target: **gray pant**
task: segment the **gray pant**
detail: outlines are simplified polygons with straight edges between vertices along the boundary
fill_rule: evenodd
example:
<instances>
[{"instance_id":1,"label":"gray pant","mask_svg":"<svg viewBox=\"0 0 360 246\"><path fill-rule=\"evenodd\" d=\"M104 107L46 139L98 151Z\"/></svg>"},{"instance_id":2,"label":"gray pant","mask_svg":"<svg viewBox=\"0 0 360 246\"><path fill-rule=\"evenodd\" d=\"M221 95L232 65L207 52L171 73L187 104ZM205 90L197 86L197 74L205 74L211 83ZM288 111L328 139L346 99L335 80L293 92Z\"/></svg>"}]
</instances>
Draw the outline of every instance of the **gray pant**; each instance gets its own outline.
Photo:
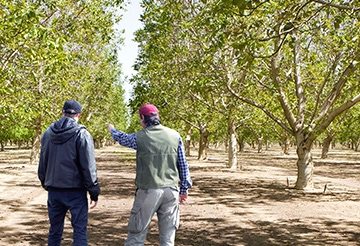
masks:
<instances>
[{"instance_id":1,"label":"gray pant","mask_svg":"<svg viewBox=\"0 0 360 246\"><path fill-rule=\"evenodd\" d=\"M135 198L128 225L128 237L125 242L125 246L144 245L150 222L155 213L157 213L160 238L160 246L170 246L174 245L176 228L177 230L179 223L179 192L173 188L162 188L158 189L138 189Z\"/></svg>"}]
</instances>

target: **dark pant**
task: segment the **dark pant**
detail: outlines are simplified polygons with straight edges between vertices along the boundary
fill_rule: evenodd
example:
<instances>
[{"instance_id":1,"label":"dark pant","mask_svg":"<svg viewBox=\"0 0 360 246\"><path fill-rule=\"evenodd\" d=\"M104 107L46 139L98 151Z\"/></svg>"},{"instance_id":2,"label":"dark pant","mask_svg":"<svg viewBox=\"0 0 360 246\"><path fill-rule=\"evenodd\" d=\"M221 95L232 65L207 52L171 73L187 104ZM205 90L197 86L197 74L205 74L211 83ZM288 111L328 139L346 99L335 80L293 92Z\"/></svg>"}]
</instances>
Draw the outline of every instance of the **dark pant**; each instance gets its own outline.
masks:
<instances>
[{"instance_id":1,"label":"dark pant","mask_svg":"<svg viewBox=\"0 0 360 246\"><path fill-rule=\"evenodd\" d=\"M87 195L86 191L48 191L48 214L50 222L50 226L48 238L48 246L60 246L64 227L64 222L65 216L68 210L70 211L71 215L71 222L73 229L73 246L87 246L87 234L88 212L88 206Z\"/></svg>"}]
</instances>

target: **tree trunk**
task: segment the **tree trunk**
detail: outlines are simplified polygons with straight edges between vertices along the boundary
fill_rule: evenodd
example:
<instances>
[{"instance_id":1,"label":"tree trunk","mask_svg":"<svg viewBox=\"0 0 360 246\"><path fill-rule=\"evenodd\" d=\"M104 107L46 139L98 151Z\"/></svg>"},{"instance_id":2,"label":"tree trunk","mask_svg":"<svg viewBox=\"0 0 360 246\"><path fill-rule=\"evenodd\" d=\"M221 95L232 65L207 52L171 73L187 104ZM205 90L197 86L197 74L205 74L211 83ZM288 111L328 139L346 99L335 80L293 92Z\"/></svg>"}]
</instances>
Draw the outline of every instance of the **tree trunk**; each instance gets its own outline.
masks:
<instances>
[{"instance_id":1,"label":"tree trunk","mask_svg":"<svg viewBox=\"0 0 360 246\"><path fill-rule=\"evenodd\" d=\"M188 158L189 157L191 153L190 152L191 146L190 148L191 144L191 138L192 128L189 128L188 132L187 130L187 134L185 140L185 154Z\"/></svg>"},{"instance_id":2,"label":"tree trunk","mask_svg":"<svg viewBox=\"0 0 360 246\"><path fill-rule=\"evenodd\" d=\"M307 137L303 135L298 135L296 139L297 147L297 153L298 157L297 164L298 171L297 175L297 179L296 183L295 188L300 190L311 189L313 188L313 171L314 167L311 150L312 145L312 141L308 140L306 142Z\"/></svg>"},{"instance_id":3,"label":"tree trunk","mask_svg":"<svg viewBox=\"0 0 360 246\"><path fill-rule=\"evenodd\" d=\"M208 141L208 137L209 133L205 126L201 126L200 129L200 136L199 147L198 156L198 160L203 160L207 159L207 155Z\"/></svg>"},{"instance_id":4,"label":"tree trunk","mask_svg":"<svg viewBox=\"0 0 360 246\"><path fill-rule=\"evenodd\" d=\"M280 144L284 154L289 155L290 146L290 142L288 138L287 138L283 140L282 140L281 144Z\"/></svg>"},{"instance_id":5,"label":"tree trunk","mask_svg":"<svg viewBox=\"0 0 360 246\"><path fill-rule=\"evenodd\" d=\"M355 149L354 149L356 152L359 151L360 140L358 140L355 144Z\"/></svg>"},{"instance_id":6,"label":"tree trunk","mask_svg":"<svg viewBox=\"0 0 360 246\"><path fill-rule=\"evenodd\" d=\"M93 142L94 140L94 145L95 149L97 149L101 148L101 140L99 139L94 139Z\"/></svg>"},{"instance_id":7,"label":"tree trunk","mask_svg":"<svg viewBox=\"0 0 360 246\"><path fill-rule=\"evenodd\" d=\"M326 159L328 157L328 153L330 148L331 143L333 140L334 136L330 134L324 139L322 146L322 150L321 159Z\"/></svg>"},{"instance_id":8,"label":"tree trunk","mask_svg":"<svg viewBox=\"0 0 360 246\"><path fill-rule=\"evenodd\" d=\"M264 150L268 151L270 147L270 143L271 144L266 138L265 143L265 147L266 149Z\"/></svg>"},{"instance_id":9,"label":"tree trunk","mask_svg":"<svg viewBox=\"0 0 360 246\"><path fill-rule=\"evenodd\" d=\"M258 153L261 153L263 148L263 139L264 138L260 137L258 139Z\"/></svg>"},{"instance_id":10,"label":"tree trunk","mask_svg":"<svg viewBox=\"0 0 360 246\"><path fill-rule=\"evenodd\" d=\"M1 147L1 151L4 151L5 146L3 141L0 141Z\"/></svg>"},{"instance_id":11,"label":"tree trunk","mask_svg":"<svg viewBox=\"0 0 360 246\"><path fill-rule=\"evenodd\" d=\"M228 160L228 167L235 170L238 168L237 151L236 130L235 132L236 129L235 125L233 121L230 121L229 124L228 128L229 134L229 141Z\"/></svg>"},{"instance_id":12,"label":"tree trunk","mask_svg":"<svg viewBox=\"0 0 360 246\"><path fill-rule=\"evenodd\" d=\"M254 140L253 139L251 143L252 149L256 149L256 145Z\"/></svg>"},{"instance_id":13,"label":"tree trunk","mask_svg":"<svg viewBox=\"0 0 360 246\"><path fill-rule=\"evenodd\" d=\"M36 120L35 133L32 144L32 148L30 158L30 164L37 164L37 163L39 159L40 150L41 136L41 117L38 117Z\"/></svg>"},{"instance_id":14,"label":"tree trunk","mask_svg":"<svg viewBox=\"0 0 360 246\"><path fill-rule=\"evenodd\" d=\"M245 147L245 143L243 138L239 137L238 136L237 140L239 147L239 152L243 152Z\"/></svg>"},{"instance_id":15,"label":"tree trunk","mask_svg":"<svg viewBox=\"0 0 360 246\"><path fill-rule=\"evenodd\" d=\"M32 148L30 156L30 164L36 164L38 163L40 151L41 143L42 117L40 113L35 119L35 132L32 144ZM40 75L38 79L36 78L38 85L37 86L37 90L35 96L39 102L40 102L42 98L43 84L43 79L47 77L44 74L44 62L41 62L39 69L40 72L43 76ZM42 110L41 103L39 103L37 110L40 110L37 112L42 112Z\"/></svg>"}]
</instances>

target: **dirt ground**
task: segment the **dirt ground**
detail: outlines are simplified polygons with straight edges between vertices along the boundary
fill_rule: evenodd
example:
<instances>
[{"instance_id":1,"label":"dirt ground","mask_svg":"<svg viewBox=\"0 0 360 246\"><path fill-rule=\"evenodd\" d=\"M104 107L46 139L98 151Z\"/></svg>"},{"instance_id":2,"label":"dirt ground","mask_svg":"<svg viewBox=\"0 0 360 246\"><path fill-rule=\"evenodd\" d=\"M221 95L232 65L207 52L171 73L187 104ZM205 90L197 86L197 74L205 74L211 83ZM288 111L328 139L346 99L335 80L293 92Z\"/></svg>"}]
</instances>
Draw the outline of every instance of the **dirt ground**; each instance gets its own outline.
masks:
<instances>
[{"instance_id":1,"label":"dirt ground","mask_svg":"<svg viewBox=\"0 0 360 246\"><path fill-rule=\"evenodd\" d=\"M230 171L225 167L226 156L223 151L211 151L207 161L199 161L194 157L188 158L193 184L188 203L181 206L181 225L176 236L176 246L192 245L216 246L237 245L360 245L360 154L349 150L332 149L327 160L320 160L320 150L314 150L315 171L314 175L315 189L307 192L299 192L291 188L296 180L296 158L294 150L289 156L284 156L279 148L259 153L249 148L238 156L242 169L237 171ZM28 164L29 150L20 150L7 148L5 152L0 152L0 236L0 245L46 245L48 225L46 204L47 194L41 187L37 178L37 166ZM122 245L126 237L127 223L134 196L134 152L116 145L104 148L96 151L99 178L102 186L102 192L97 208L90 211L89 228L89 245L100 246ZM150 227L148 238L145 245L158 245L158 232L155 216ZM67 217L65 227L63 245L71 245L71 225Z\"/></svg>"}]
</instances>

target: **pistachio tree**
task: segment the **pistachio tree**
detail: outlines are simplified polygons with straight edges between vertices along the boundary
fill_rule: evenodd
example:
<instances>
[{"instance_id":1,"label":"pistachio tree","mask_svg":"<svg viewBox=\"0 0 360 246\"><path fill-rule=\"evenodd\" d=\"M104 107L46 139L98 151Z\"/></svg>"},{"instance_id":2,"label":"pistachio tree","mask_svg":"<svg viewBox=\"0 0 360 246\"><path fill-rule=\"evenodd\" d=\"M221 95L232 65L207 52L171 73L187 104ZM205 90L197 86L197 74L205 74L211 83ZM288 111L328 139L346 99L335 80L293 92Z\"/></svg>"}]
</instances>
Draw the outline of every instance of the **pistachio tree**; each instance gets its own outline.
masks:
<instances>
[{"instance_id":1,"label":"pistachio tree","mask_svg":"<svg viewBox=\"0 0 360 246\"><path fill-rule=\"evenodd\" d=\"M120 19L115 8L121 6L122 1L109 0L85 1L77 1L61 0L59 1L0 1L2 21L0 25L1 42L0 46L1 68L1 97L5 99L0 108L1 114L0 128L3 130L0 139L4 141L14 139L14 132L23 134L23 138L32 139L33 153L32 160L36 160L36 156L38 152L40 135L49 124L61 116L61 109L65 100L72 99L79 100L85 108L80 122L89 126L97 138L103 138L106 134L104 115L108 115L115 107L123 117L119 125L124 123L126 116L121 108L125 107L123 100L123 90L119 88L119 81L120 67L116 59L116 45L121 44L121 40L113 27L114 23Z\"/></svg>"},{"instance_id":2,"label":"pistachio tree","mask_svg":"<svg viewBox=\"0 0 360 246\"><path fill-rule=\"evenodd\" d=\"M296 185L297 189L313 188L313 163L311 151L314 140L341 114L360 101L360 88L355 78L359 72L357 64L360 57L359 35L360 27L358 11L358 6L354 5L328 4L323 1L311 1L295 2L290 1L282 3L264 2L261 6L257 5L250 15L255 15L258 22L249 25L246 32L255 45L248 48L256 59L256 65L265 67L258 72L253 67L248 77L248 82L257 81L254 86L249 86L249 91L238 91L235 84L228 84L228 89L240 100L260 109L285 130L295 137L298 159L297 163L298 173ZM258 93L257 97L249 98L246 93Z\"/></svg>"}]
</instances>

